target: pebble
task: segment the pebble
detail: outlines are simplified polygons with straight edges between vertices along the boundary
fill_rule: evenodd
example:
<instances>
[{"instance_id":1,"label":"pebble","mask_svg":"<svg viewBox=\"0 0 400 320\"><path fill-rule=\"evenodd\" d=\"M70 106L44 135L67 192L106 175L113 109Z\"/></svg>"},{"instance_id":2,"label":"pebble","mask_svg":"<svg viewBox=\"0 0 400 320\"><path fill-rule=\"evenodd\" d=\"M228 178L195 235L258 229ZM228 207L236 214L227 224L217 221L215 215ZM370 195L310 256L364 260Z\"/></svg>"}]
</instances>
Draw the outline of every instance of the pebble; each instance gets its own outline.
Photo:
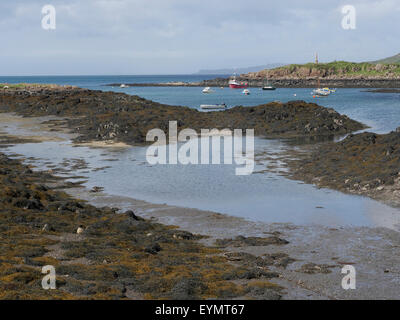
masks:
<instances>
[{"instance_id":1,"label":"pebble","mask_svg":"<svg viewBox=\"0 0 400 320\"><path fill-rule=\"evenodd\" d=\"M84 230L82 227L78 227L77 231L76 232L77 234L81 234L85 231Z\"/></svg>"}]
</instances>

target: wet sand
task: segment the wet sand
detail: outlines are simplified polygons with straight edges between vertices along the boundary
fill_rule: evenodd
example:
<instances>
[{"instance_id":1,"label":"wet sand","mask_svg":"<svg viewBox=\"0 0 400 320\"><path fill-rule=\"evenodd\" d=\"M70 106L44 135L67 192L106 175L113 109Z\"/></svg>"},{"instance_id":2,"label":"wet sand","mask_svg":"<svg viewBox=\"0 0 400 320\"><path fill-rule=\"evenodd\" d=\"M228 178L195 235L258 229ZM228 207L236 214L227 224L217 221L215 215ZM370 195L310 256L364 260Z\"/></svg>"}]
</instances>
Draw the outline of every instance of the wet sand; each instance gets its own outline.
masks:
<instances>
[{"instance_id":1,"label":"wet sand","mask_svg":"<svg viewBox=\"0 0 400 320\"><path fill-rule=\"evenodd\" d=\"M275 233L290 243L286 245L251 246L237 248L228 246L226 250L233 252L244 252L259 256L267 254L284 253L296 260L286 268L280 267L274 267L270 269L279 273L280 278L269 280L286 288L283 299L398 299L400 295L400 266L397 261L400 253L400 233L386 228L352 228L348 227L338 228L332 228L320 226L302 226L290 224L272 224L252 222L239 218L213 212L163 205L157 205L129 198L112 196L101 193L93 194L82 188L67 190L72 196L82 198L97 206L108 206L134 210L139 215L167 225L175 225L187 231L197 234L206 235L210 237L201 241L208 245L212 245L216 239L227 238L233 238L237 236L256 237L265 237ZM341 286L341 281L344 276L341 272L342 267L347 264L353 265L357 272L357 289L345 291ZM310 274L297 271L303 266L311 263L316 264L316 273ZM329 265L330 273L319 273L319 265Z\"/></svg>"}]
</instances>

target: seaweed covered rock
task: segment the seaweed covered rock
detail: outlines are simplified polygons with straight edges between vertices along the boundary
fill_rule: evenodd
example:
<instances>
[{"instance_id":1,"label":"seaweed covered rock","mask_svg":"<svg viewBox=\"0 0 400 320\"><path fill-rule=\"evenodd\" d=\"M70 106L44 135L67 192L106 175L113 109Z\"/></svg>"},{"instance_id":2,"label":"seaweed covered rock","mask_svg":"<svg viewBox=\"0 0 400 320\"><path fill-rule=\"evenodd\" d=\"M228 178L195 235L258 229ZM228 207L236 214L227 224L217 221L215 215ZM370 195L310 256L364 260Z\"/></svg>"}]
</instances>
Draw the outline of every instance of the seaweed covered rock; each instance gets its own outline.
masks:
<instances>
[{"instance_id":1,"label":"seaweed covered rock","mask_svg":"<svg viewBox=\"0 0 400 320\"><path fill-rule=\"evenodd\" d=\"M42 172L34 172L17 160L13 160L0 153L0 299L128 299L132 298L151 299L262 298L275 298L280 295L278 289L272 296L267 289L252 289L245 283L237 283L232 280L243 280L268 278L277 276L264 267L259 270L256 261L250 265L239 261L239 266L232 264L218 249L205 246L196 241L202 237L188 232L137 217L133 212L117 213L115 208L98 208L72 198L65 193L43 184L47 182L57 182L56 178ZM55 266L57 277L57 290L43 290L41 284L42 277L41 268L46 265ZM77 234L78 225L83 231Z\"/></svg>"},{"instance_id":2,"label":"seaweed covered rock","mask_svg":"<svg viewBox=\"0 0 400 320\"><path fill-rule=\"evenodd\" d=\"M400 134L397 130L387 134L377 134L368 132L352 135L339 142L335 143L331 142L320 145L307 156L301 159L289 163L293 170L295 179L296 178L341 190L368 195L378 199L386 200L392 204L396 205L400 205Z\"/></svg>"},{"instance_id":3,"label":"seaweed covered rock","mask_svg":"<svg viewBox=\"0 0 400 320\"><path fill-rule=\"evenodd\" d=\"M274 102L252 107L237 106L222 112L202 112L186 107L165 105L134 96L121 93L96 91L76 88L65 89L56 87L44 89L26 88L21 88L0 92L0 111L7 112L14 112L27 116L39 116L52 115L64 117L66 125L80 136L76 138L76 142L101 141L117 141L129 144L142 144L146 142L146 135L149 130L159 128L168 135L169 121L177 121L178 130L192 128L198 132L202 129L254 129L256 135L272 137L308 137L341 135L361 129L365 126L331 109L303 101L293 101L286 103Z\"/></svg>"}]
</instances>

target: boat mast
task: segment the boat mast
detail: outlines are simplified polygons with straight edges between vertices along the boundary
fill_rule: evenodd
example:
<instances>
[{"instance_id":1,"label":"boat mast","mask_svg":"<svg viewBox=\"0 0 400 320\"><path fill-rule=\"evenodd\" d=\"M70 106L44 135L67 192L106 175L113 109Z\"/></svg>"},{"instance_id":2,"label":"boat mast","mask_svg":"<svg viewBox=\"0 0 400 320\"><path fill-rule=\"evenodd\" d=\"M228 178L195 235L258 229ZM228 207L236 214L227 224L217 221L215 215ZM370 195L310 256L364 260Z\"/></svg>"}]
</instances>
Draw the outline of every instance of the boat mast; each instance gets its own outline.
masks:
<instances>
[{"instance_id":1,"label":"boat mast","mask_svg":"<svg viewBox=\"0 0 400 320\"><path fill-rule=\"evenodd\" d=\"M317 77L317 88L320 88L320 80L318 68L317 69L318 74ZM316 58L315 63L318 67L318 53L316 53Z\"/></svg>"}]
</instances>

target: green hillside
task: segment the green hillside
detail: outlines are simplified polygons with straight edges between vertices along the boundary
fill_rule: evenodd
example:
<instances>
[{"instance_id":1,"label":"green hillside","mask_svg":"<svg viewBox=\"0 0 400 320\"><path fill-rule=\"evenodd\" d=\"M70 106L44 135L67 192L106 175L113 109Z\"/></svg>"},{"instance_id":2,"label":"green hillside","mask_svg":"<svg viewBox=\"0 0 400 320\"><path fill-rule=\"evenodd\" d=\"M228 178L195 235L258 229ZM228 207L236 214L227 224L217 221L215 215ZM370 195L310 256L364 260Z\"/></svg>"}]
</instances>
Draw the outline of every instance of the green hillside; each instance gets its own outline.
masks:
<instances>
[{"instance_id":1,"label":"green hillside","mask_svg":"<svg viewBox=\"0 0 400 320\"><path fill-rule=\"evenodd\" d=\"M394 56L371 62L373 64L400 64L400 53L396 55L394 55Z\"/></svg>"},{"instance_id":2,"label":"green hillside","mask_svg":"<svg viewBox=\"0 0 400 320\"><path fill-rule=\"evenodd\" d=\"M305 78L318 76L324 78L344 78L348 77L357 78L365 77L388 78L395 78L400 77L400 64L375 64L366 62L358 63L342 61L336 61L328 63L321 63L317 64L313 63L301 64L293 64L280 67L270 70L264 70L257 72L248 74L249 78L254 77L258 78L262 77L279 78L285 78L289 77L298 78Z\"/></svg>"}]
</instances>

